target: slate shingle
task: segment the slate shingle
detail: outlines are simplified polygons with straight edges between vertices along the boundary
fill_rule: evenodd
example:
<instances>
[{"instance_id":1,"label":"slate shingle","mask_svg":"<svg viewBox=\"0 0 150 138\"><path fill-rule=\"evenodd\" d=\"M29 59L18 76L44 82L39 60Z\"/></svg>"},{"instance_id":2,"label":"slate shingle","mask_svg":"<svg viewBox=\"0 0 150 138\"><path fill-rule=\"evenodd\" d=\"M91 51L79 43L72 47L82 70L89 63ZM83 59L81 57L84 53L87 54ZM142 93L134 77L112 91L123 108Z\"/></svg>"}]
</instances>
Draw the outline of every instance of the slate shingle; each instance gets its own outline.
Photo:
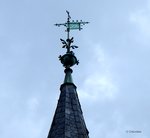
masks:
<instances>
[{"instance_id":1,"label":"slate shingle","mask_svg":"<svg viewBox=\"0 0 150 138\"><path fill-rule=\"evenodd\" d=\"M89 138L88 133L83 116L81 107L76 90L76 86L74 84L70 83L66 83L62 85L61 86L60 91L61 91L57 106L55 113L50 130L48 136L48 138Z\"/></svg>"}]
</instances>

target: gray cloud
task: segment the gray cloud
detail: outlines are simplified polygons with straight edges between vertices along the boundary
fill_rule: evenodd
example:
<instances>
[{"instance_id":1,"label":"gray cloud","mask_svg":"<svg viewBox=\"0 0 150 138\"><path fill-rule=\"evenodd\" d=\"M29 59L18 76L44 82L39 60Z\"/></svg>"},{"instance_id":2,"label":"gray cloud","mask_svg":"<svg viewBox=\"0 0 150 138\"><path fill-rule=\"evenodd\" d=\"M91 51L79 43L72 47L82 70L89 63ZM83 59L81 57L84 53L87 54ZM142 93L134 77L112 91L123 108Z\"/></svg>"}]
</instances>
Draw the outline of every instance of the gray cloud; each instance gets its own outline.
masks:
<instances>
[{"instance_id":1,"label":"gray cloud","mask_svg":"<svg viewBox=\"0 0 150 138\"><path fill-rule=\"evenodd\" d=\"M1 124L0 131L0 137L5 138L12 137L21 138L43 138L47 136L56 106L59 95L59 89L60 85L63 81L64 77L63 69L58 59L59 55L65 52L61 47L61 43L59 42L59 38L65 38L64 28L56 28L53 24L66 21L66 16L65 9L69 10L73 19L82 19L86 21L90 21L89 25L85 26L83 31L79 32L71 32L75 39L75 44L80 46L75 52L80 61L79 67L74 67L73 77L77 88L87 126L90 131L90 138L145 138L150 137L149 129L150 127L148 108L150 104L149 85L150 68L149 63L149 11L149 1L144 0L120 1L112 1L108 0L104 1L70 1L66 0L62 1L47 0L43 1L28 0L24 1L12 1L8 0L0 2L0 62L1 66L0 71L0 106L1 110L0 119ZM139 130L143 133L127 133L126 130Z\"/></svg>"}]
</instances>

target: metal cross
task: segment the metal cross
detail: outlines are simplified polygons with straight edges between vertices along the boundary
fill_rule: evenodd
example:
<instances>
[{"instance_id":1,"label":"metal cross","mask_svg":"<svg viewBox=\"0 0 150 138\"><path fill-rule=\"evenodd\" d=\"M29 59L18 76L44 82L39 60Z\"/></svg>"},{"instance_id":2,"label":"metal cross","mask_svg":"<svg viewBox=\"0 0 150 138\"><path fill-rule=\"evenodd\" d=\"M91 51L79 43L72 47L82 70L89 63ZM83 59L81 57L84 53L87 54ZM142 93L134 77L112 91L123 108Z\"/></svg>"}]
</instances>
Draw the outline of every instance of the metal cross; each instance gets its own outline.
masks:
<instances>
[{"instance_id":1,"label":"metal cross","mask_svg":"<svg viewBox=\"0 0 150 138\"><path fill-rule=\"evenodd\" d=\"M66 28L67 35L67 39L69 39L69 36L70 30L79 30L79 32L82 28L83 30L82 26L89 23L90 22L83 22L82 20L78 21L79 20L73 21L75 20L70 21L71 17L68 11L66 11L68 16L67 21L66 23L54 24L59 27L61 26L65 26Z\"/></svg>"}]
</instances>

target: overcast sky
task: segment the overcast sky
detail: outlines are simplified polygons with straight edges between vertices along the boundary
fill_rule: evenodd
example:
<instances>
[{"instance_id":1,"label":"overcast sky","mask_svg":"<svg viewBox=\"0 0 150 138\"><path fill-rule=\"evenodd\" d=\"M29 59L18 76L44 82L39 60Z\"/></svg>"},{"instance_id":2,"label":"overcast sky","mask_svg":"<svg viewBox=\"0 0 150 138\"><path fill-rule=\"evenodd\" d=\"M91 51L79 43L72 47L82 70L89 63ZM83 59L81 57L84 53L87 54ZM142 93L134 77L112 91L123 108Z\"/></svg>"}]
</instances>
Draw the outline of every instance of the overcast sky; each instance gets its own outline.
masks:
<instances>
[{"instance_id":1,"label":"overcast sky","mask_svg":"<svg viewBox=\"0 0 150 138\"><path fill-rule=\"evenodd\" d=\"M76 85L84 116L87 127L90 133L90 138L150 138L150 66L149 62L150 56L150 0L73 0L0 0L0 138L46 138L48 134L49 130L56 107L60 92L59 90L60 86L63 82L64 76L63 68L58 59L59 55L65 53L65 50L61 48L60 38L67 38L63 27L59 28L54 26L55 23L62 23L66 21L66 10L70 10L71 18L90 22L90 24L84 26L83 31L73 31L71 35L75 37L75 44L79 46L75 51L77 58L81 61L78 66L73 67L73 78ZM129 131L139 131L139 133L132 133Z\"/></svg>"}]
</instances>

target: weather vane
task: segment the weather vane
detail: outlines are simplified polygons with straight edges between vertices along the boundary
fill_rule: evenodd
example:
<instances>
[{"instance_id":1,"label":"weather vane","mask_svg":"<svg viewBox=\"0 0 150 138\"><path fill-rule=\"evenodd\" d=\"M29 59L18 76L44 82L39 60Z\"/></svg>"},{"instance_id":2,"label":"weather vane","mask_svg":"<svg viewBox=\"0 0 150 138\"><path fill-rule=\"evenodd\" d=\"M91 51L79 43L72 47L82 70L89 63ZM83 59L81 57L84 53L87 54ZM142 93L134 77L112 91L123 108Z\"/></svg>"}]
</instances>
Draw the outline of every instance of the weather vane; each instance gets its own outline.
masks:
<instances>
[{"instance_id":1,"label":"weather vane","mask_svg":"<svg viewBox=\"0 0 150 138\"><path fill-rule=\"evenodd\" d=\"M69 49L73 48L72 49L78 48L78 46L72 45L70 44L72 44L74 40L73 39L75 38L71 37L70 39L70 31L73 30L79 30L79 32L82 28L83 30L82 26L89 23L90 22L83 22L82 20L78 21L79 20L73 21L75 20L70 21L71 17L69 12L67 10L66 12L68 16L67 21L66 23L54 24L59 27L61 26L65 26L66 27L67 37L66 41L62 39L60 39L63 45L62 48L66 48L67 50L66 54L62 56L60 54L59 58L61 62L64 66L65 68L69 68L75 64L78 64L79 62L75 56L74 57L74 52Z\"/></svg>"},{"instance_id":2,"label":"weather vane","mask_svg":"<svg viewBox=\"0 0 150 138\"><path fill-rule=\"evenodd\" d=\"M90 22L83 22L82 20L78 21L79 20L73 21L75 20L70 21L71 17L69 12L67 11L66 11L68 16L67 21L66 23L54 24L59 27L61 26L65 26L67 29L66 28L67 35L67 39L69 39L69 36L70 30L79 30L79 32L82 28L83 30L82 26L89 23Z\"/></svg>"}]
</instances>

